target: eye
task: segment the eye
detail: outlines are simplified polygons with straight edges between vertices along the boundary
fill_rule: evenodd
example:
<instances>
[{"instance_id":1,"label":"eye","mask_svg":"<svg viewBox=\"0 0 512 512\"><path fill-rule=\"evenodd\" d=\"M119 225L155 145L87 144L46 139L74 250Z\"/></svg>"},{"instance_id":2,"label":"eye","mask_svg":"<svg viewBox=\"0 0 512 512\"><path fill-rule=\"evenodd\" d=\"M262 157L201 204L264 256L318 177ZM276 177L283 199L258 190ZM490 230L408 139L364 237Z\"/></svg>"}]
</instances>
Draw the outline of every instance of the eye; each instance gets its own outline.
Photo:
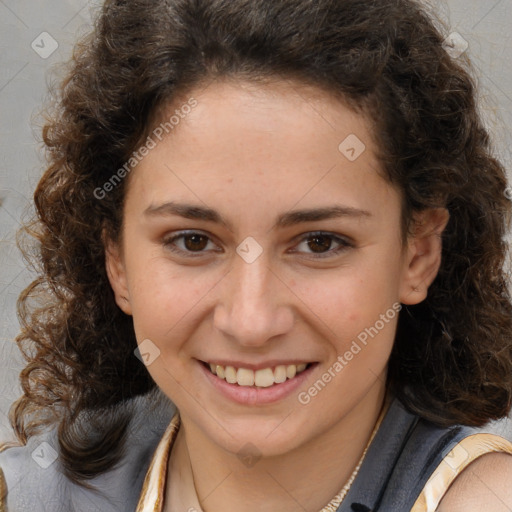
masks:
<instances>
[{"instance_id":1,"label":"eye","mask_svg":"<svg viewBox=\"0 0 512 512\"><path fill-rule=\"evenodd\" d=\"M205 253L210 244L210 251L212 247L216 247L208 235L201 232L193 231L188 231L175 234L164 239L163 244L170 251L192 257L199 256Z\"/></svg>"},{"instance_id":2,"label":"eye","mask_svg":"<svg viewBox=\"0 0 512 512\"><path fill-rule=\"evenodd\" d=\"M307 252L310 250L309 254L313 255L314 258L324 258L334 256L350 248L354 247L353 243L346 239L327 232L313 232L302 238L300 242L292 252ZM304 251L298 250L301 246L307 250Z\"/></svg>"}]
</instances>

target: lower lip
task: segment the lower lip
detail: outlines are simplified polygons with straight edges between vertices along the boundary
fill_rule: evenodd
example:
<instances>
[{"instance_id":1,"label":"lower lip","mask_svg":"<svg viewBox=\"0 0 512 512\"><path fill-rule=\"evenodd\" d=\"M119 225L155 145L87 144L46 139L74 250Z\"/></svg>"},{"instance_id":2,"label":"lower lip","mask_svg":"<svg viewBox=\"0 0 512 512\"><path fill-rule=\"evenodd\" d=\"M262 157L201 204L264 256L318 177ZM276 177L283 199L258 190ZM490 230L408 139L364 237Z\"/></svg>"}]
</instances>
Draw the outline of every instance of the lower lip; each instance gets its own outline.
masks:
<instances>
[{"instance_id":1,"label":"lower lip","mask_svg":"<svg viewBox=\"0 0 512 512\"><path fill-rule=\"evenodd\" d=\"M304 382L309 377L317 363L312 364L305 370L298 374L293 379L287 379L284 383L275 384L269 387L257 387L241 386L237 384L231 384L215 375L200 362L198 363L203 373L212 385L226 397L237 403L247 405L260 405L273 403L289 396L301 386Z\"/></svg>"}]
</instances>

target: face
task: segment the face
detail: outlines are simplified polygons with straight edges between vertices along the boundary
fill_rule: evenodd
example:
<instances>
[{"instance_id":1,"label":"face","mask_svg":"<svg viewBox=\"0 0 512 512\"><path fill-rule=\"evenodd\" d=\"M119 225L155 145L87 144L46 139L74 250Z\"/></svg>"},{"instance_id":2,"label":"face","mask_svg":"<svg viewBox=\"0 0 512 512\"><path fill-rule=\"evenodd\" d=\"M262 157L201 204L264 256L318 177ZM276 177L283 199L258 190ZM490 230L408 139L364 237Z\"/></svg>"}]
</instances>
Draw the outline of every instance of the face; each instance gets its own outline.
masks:
<instances>
[{"instance_id":1,"label":"face","mask_svg":"<svg viewBox=\"0 0 512 512\"><path fill-rule=\"evenodd\" d=\"M421 302L439 266L439 234L447 220L438 212L425 213L415 235L404 241L401 237L401 193L385 180L378 159L369 121L321 90L283 82L264 85L221 82L196 90L161 114L168 120L176 110L184 113L168 135L151 148L129 176L121 244L107 247L107 268L119 307L133 317L136 336L154 380L179 408L183 424L193 424L214 443L234 452L249 441L269 456L287 452L334 428L374 389L384 386L387 363L393 343L400 304Z\"/></svg>"}]
</instances>

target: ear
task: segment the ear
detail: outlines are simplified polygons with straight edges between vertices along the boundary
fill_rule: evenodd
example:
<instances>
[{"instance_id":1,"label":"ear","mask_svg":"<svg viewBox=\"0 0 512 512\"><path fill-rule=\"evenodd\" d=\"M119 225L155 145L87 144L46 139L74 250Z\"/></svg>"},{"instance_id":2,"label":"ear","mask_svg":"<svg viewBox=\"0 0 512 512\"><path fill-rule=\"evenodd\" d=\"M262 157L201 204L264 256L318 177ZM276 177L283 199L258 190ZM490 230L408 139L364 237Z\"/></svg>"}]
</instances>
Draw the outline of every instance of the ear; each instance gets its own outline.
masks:
<instances>
[{"instance_id":1,"label":"ear","mask_svg":"<svg viewBox=\"0 0 512 512\"><path fill-rule=\"evenodd\" d=\"M105 263L107 275L111 286L114 292L116 303L123 312L128 315L132 315L132 311L129 298L130 298L127 283L125 267L122 254L122 251L118 244L108 239L104 235L105 259Z\"/></svg>"},{"instance_id":2,"label":"ear","mask_svg":"<svg viewBox=\"0 0 512 512\"><path fill-rule=\"evenodd\" d=\"M408 239L405 258L404 274L400 291L400 301L404 304L412 305L417 304L424 300L427 296L428 289L436 277L441 264L442 244L441 236L449 220L449 212L444 208L431 208L418 213L413 219L414 228Z\"/></svg>"}]
</instances>

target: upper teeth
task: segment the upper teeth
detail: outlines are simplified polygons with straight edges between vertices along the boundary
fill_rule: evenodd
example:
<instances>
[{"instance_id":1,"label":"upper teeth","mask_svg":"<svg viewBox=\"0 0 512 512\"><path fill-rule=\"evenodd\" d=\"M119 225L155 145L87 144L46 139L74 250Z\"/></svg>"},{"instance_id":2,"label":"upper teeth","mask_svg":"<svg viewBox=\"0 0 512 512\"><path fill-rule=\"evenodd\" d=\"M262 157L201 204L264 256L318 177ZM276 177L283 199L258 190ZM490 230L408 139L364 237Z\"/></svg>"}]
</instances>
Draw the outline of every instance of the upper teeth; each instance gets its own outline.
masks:
<instances>
[{"instance_id":1,"label":"upper teeth","mask_svg":"<svg viewBox=\"0 0 512 512\"><path fill-rule=\"evenodd\" d=\"M220 378L225 380L229 383L234 384L236 383L241 386L247 386L268 387L276 383L281 383L292 378L297 374L305 370L307 364L291 365L277 365L274 369L270 368L259 369L255 371L251 369L243 368L236 368L232 366L223 366L214 364L210 364L210 370Z\"/></svg>"}]
</instances>

